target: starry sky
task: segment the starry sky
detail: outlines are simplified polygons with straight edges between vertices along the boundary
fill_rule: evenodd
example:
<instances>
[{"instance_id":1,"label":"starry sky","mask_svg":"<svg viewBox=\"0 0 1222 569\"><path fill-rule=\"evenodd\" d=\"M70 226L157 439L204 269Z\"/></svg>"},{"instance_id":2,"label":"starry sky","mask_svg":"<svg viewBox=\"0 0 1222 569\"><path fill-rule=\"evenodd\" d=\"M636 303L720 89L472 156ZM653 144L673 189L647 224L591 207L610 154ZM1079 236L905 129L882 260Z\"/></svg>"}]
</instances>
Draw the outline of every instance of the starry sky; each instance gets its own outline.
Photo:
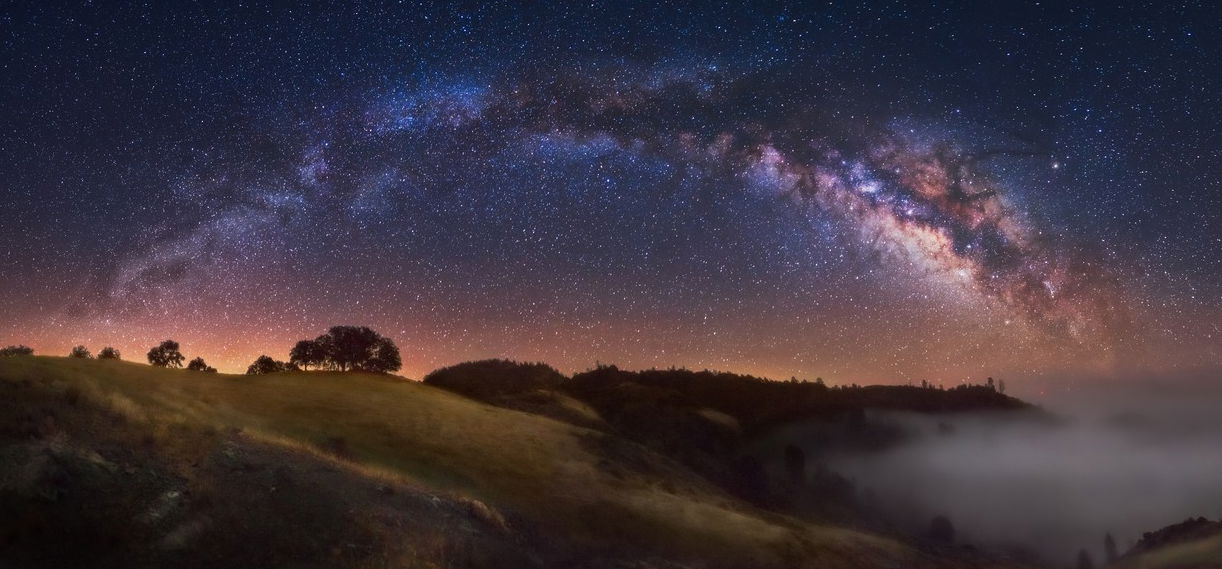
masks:
<instances>
[{"instance_id":1,"label":"starry sky","mask_svg":"<svg viewBox=\"0 0 1222 569\"><path fill-rule=\"evenodd\" d=\"M344 3L287 8L257 3L17 3L0 7L0 344L26 343L45 355L111 344L136 361L157 341L170 337L223 371L239 371L261 353L284 358L291 344L336 324L368 324L399 343L408 377L460 361L488 357L546 361L569 373L603 362L632 368L682 366L845 383L930 381L951 384L991 375L1033 393L1093 378L1217 369L1222 359L1222 44L1218 10L1205 3L1160 2L1121 8L1069 7L1060 3L905 5L901 3L425 3Z\"/></svg>"}]
</instances>

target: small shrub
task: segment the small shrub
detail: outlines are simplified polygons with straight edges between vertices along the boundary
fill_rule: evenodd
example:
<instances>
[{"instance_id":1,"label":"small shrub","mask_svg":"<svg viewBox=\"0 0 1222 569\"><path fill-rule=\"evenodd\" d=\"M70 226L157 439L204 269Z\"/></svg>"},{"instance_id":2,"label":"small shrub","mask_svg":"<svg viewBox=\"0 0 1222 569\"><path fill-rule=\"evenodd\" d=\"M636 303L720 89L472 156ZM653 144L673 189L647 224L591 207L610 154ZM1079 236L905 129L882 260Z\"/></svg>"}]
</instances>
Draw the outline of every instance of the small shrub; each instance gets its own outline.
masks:
<instances>
[{"instance_id":1,"label":"small shrub","mask_svg":"<svg viewBox=\"0 0 1222 569\"><path fill-rule=\"evenodd\" d=\"M209 373L216 373L217 371L215 368L208 366L202 357L196 357L187 364L187 369L191 371L197 371Z\"/></svg>"},{"instance_id":2,"label":"small shrub","mask_svg":"<svg viewBox=\"0 0 1222 569\"><path fill-rule=\"evenodd\" d=\"M246 375L252 375L267 374L288 371L295 371L298 369L296 365L275 360L269 356L261 355L247 368Z\"/></svg>"},{"instance_id":3,"label":"small shrub","mask_svg":"<svg viewBox=\"0 0 1222 569\"><path fill-rule=\"evenodd\" d=\"M24 345L12 345L0 349L0 357L15 356L28 356L33 355L34 351L32 348Z\"/></svg>"}]
</instances>

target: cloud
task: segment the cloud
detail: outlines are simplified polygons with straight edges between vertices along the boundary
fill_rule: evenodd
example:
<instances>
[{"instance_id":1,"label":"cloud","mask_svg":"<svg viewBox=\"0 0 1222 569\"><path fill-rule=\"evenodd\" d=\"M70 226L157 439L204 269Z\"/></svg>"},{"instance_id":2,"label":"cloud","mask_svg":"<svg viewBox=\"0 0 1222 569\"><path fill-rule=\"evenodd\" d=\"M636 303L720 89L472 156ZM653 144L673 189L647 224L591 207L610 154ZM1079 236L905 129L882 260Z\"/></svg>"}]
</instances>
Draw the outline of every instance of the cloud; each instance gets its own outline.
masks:
<instances>
[{"instance_id":1,"label":"cloud","mask_svg":"<svg viewBox=\"0 0 1222 569\"><path fill-rule=\"evenodd\" d=\"M831 459L833 468L855 480L859 488L872 488L881 507L912 530L921 531L933 515L948 514L965 541L1027 546L1043 554L1051 562L1069 564L1077 550L1086 548L1100 559L1104 533L1111 532L1122 548L1143 534L1192 516L1222 517L1222 455L1216 451L1222 425L1216 411L1222 403L1221 372L1167 376L1138 383L1096 384L1056 408L1063 422L1008 420L995 415L947 417L891 416L887 418L921 434L914 441L881 453L844 453ZM937 422L956 425L953 434L939 434Z\"/></svg>"}]
</instances>

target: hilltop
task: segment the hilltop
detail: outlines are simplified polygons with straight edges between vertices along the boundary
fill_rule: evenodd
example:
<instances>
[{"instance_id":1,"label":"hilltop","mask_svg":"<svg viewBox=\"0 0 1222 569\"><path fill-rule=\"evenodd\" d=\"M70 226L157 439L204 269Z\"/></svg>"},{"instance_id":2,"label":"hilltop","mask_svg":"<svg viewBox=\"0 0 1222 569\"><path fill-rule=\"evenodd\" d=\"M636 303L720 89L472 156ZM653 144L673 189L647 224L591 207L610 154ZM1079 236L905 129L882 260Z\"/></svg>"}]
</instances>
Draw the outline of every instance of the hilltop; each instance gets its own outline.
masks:
<instances>
[{"instance_id":1,"label":"hilltop","mask_svg":"<svg viewBox=\"0 0 1222 569\"><path fill-rule=\"evenodd\" d=\"M622 567L976 567L1005 565L967 550L935 550L890 536L789 515L741 500L683 463L607 428L594 428L603 420L597 408L588 418L593 427L484 403L445 390L391 376L348 372L289 372L242 376L163 369L117 361L34 357L0 358L0 481L0 537L10 560L36 565L71 566L85 561L97 566L208 566L220 563L309 566L468 566L533 567L555 566Z\"/></svg>"},{"instance_id":2,"label":"hilltop","mask_svg":"<svg viewBox=\"0 0 1222 569\"><path fill-rule=\"evenodd\" d=\"M753 376L722 372L676 369L629 371L604 365L568 378L544 364L485 359L439 369L427 375L423 381L497 406L536 413L631 440L678 461L731 494L756 504L799 514L813 514L785 507L800 502L818 506L818 520L835 509L838 521L869 525L871 516L857 500L852 483L819 466L831 449L878 450L904 442L911 434L886 418L895 413L947 414L961 412L1002 412L1032 418L1040 413L1009 413L1036 410L1029 404L1005 395L991 385L963 385L948 389L926 385L827 386L821 381L772 381ZM803 425L828 434L799 442L783 433L789 425ZM818 484L790 483L789 478L806 478L818 474L823 478ZM781 465L787 447L797 465ZM807 461L816 467L808 472Z\"/></svg>"},{"instance_id":3,"label":"hilltop","mask_svg":"<svg viewBox=\"0 0 1222 569\"><path fill-rule=\"evenodd\" d=\"M1146 532L1138 542L1118 560L1117 567L1123 569L1222 569L1222 521L1212 521L1205 518L1194 518L1150 532Z\"/></svg>"}]
</instances>

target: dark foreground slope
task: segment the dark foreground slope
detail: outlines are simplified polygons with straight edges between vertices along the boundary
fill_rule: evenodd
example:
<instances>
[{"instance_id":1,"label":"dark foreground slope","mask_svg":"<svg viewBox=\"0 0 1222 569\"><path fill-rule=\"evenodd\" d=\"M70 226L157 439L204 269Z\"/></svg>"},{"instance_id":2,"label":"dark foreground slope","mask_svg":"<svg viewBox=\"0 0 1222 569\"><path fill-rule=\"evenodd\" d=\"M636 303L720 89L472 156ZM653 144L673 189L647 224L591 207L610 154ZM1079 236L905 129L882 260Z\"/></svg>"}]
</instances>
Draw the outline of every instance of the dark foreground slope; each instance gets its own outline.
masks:
<instances>
[{"instance_id":1,"label":"dark foreground slope","mask_svg":"<svg viewBox=\"0 0 1222 569\"><path fill-rule=\"evenodd\" d=\"M150 427L81 399L77 391L56 392L25 383L0 382L0 558L16 567L249 567L481 566L532 567L526 551L549 554L545 547L524 547L525 535L508 532L506 520L479 502L431 492L410 484L361 474L344 463L307 450L265 442L239 431L179 424Z\"/></svg>"},{"instance_id":2,"label":"dark foreground slope","mask_svg":"<svg viewBox=\"0 0 1222 569\"><path fill-rule=\"evenodd\" d=\"M157 369L120 362L17 357L0 359L0 562L25 566L553 567L667 567L981 567L993 564L964 552L928 552L888 538L770 513L734 499L678 463L612 435L521 412L493 407L420 384L382 376L329 373L290 373L251 377Z\"/></svg>"}]
</instances>

